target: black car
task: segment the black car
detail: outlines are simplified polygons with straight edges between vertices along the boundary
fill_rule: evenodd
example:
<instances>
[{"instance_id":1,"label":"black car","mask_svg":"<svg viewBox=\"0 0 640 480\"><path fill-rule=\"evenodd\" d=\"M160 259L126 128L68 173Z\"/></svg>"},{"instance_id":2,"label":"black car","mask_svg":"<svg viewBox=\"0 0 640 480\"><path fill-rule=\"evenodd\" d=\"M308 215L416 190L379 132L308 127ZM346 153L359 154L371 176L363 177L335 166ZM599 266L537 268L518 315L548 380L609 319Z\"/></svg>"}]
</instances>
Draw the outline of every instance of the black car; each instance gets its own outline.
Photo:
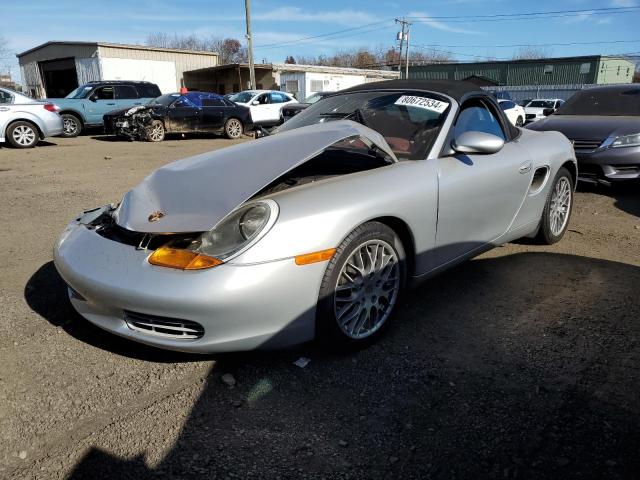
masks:
<instances>
[{"instance_id":1,"label":"black car","mask_svg":"<svg viewBox=\"0 0 640 480\"><path fill-rule=\"evenodd\" d=\"M249 108L238 105L218 94L205 92L189 92L184 94L174 93L159 96L145 105L136 106L132 108L114 110L104 115L105 132L133 139L139 139L157 142L162 141L167 133L223 133L230 139L240 138L244 132L252 127Z\"/></svg>"},{"instance_id":2,"label":"black car","mask_svg":"<svg viewBox=\"0 0 640 480\"><path fill-rule=\"evenodd\" d=\"M314 103L336 92L317 92L305 98L304 102L288 104L282 107L281 112L283 121L286 121L296 115L309 106Z\"/></svg>"},{"instance_id":3,"label":"black car","mask_svg":"<svg viewBox=\"0 0 640 480\"><path fill-rule=\"evenodd\" d=\"M592 182L609 183L617 181L634 180L640 179L640 85L631 84L591 88L577 92L555 112L545 110L546 118L533 123L525 128L540 131L559 131L572 141L578 162L580 179Z\"/></svg>"}]
</instances>

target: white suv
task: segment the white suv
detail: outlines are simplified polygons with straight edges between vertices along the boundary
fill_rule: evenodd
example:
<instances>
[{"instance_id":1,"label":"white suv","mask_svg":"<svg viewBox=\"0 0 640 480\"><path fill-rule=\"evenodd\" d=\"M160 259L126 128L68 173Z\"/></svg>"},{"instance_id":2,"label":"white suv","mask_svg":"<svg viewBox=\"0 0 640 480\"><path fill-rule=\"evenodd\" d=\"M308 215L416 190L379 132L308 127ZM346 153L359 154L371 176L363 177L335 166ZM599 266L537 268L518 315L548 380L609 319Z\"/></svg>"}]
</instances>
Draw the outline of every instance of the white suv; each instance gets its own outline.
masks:
<instances>
[{"instance_id":1,"label":"white suv","mask_svg":"<svg viewBox=\"0 0 640 480\"><path fill-rule=\"evenodd\" d=\"M545 118L544 111L546 109L551 109L556 110L565 102L561 99L534 99L529 102L525 107L526 121L528 123L539 120Z\"/></svg>"},{"instance_id":2,"label":"white suv","mask_svg":"<svg viewBox=\"0 0 640 480\"><path fill-rule=\"evenodd\" d=\"M281 122L281 110L284 105L298 102L291 94L285 92L272 90L247 90L232 95L227 98L232 101L238 104L246 106L250 109L252 121L255 125L266 126L275 125Z\"/></svg>"}]
</instances>

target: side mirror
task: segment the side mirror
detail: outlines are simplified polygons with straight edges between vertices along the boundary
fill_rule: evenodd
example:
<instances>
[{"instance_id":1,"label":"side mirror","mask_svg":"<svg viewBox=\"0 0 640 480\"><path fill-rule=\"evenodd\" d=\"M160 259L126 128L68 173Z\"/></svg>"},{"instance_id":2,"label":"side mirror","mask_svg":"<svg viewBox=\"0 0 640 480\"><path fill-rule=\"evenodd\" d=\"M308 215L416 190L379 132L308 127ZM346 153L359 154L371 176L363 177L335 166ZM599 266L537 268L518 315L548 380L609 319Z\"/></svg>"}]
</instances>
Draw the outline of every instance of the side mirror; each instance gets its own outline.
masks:
<instances>
[{"instance_id":1,"label":"side mirror","mask_svg":"<svg viewBox=\"0 0 640 480\"><path fill-rule=\"evenodd\" d=\"M252 107L253 106L256 106L260 104L261 103L257 100L255 100L251 102Z\"/></svg>"},{"instance_id":2,"label":"side mirror","mask_svg":"<svg viewBox=\"0 0 640 480\"><path fill-rule=\"evenodd\" d=\"M463 133L454 139L451 144L452 149L457 153L474 154L491 154L499 152L504 146L504 140L498 136L482 132L472 131L468 131Z\"/></svg>"},{"instance_id":3,"label":"side mirror","mask_svg":"<svg viewBox=\"0 0 640 480\"><path fill-rule=\"evenodd\" d=\"M96 102L98 100L98 96L96 94L92 94L89 96L89 100L93 102Z\"/></svg>"},{"instance_id":4,"label":"side mirror","mask_svg":"<svg viewBox=\"0 0 640 480\"><path fill-rule=\"evenodd\" d=\"M552 115L556 110L555 108L546 108L544 109L543 110L543 115L546 116Z\"/></svg>"}]
</instances>

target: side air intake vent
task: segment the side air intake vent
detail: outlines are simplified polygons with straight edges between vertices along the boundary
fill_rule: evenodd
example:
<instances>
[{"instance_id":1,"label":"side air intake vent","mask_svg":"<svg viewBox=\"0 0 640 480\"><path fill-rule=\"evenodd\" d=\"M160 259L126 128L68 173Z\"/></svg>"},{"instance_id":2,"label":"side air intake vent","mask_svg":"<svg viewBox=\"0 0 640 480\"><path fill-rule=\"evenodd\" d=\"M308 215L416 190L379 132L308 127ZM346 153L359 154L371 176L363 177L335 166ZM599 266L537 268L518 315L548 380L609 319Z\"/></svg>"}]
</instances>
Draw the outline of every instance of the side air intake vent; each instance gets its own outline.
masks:
<instances>
[{"instance_id":1,"label":"side air intake vent","mask_svg":"<svg viewBox=\"0 0 640 480\"><path fill-rule=\"evenodd\" d=\"M530 188L530 194L535 194L539 192L544 186L546 182L549 172L549 168L545 166L546 167L541 167L537 169L534 173L532 181Z\"/></svg>"}]
</instances>

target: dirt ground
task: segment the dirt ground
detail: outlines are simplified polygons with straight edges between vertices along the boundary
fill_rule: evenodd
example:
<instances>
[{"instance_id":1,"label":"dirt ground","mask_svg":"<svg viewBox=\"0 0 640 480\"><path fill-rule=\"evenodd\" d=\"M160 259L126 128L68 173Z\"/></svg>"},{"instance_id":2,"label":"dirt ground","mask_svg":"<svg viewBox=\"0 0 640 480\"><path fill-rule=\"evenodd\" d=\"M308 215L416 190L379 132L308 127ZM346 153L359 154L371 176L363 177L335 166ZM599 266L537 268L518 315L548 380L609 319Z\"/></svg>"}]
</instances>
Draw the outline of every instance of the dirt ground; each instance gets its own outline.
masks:
<instances>
[{"instance_id":1,"label":"dirt ground","mask_svg":"<svg viewBox=\"0 0 640 480\"><path fill-rule=\"evenodd\" d=\"M452 479L505 478L640 478L640 192L637 188L578 191L569 232L561 243L547 248L524 243L505 245L431 280L409 294L384 338L376 344L354 354L330 354L311 344L293 350L199 357L157 350L121 339L93 327L72 310L62 283L51 262L53 243L69 219L84 209L119 200L122 194L155 168L169 161L233 144L225 139L173 139L159 144L116 142L88 135L77 139L58 139L26 152L0 146L0 478L18 479L101 478L423 478ZM305 369L292 364L301 355L312 359ZM236 386L227 386L220 377L227 372L235 376Z\"/></svg>"}]
</instances>

